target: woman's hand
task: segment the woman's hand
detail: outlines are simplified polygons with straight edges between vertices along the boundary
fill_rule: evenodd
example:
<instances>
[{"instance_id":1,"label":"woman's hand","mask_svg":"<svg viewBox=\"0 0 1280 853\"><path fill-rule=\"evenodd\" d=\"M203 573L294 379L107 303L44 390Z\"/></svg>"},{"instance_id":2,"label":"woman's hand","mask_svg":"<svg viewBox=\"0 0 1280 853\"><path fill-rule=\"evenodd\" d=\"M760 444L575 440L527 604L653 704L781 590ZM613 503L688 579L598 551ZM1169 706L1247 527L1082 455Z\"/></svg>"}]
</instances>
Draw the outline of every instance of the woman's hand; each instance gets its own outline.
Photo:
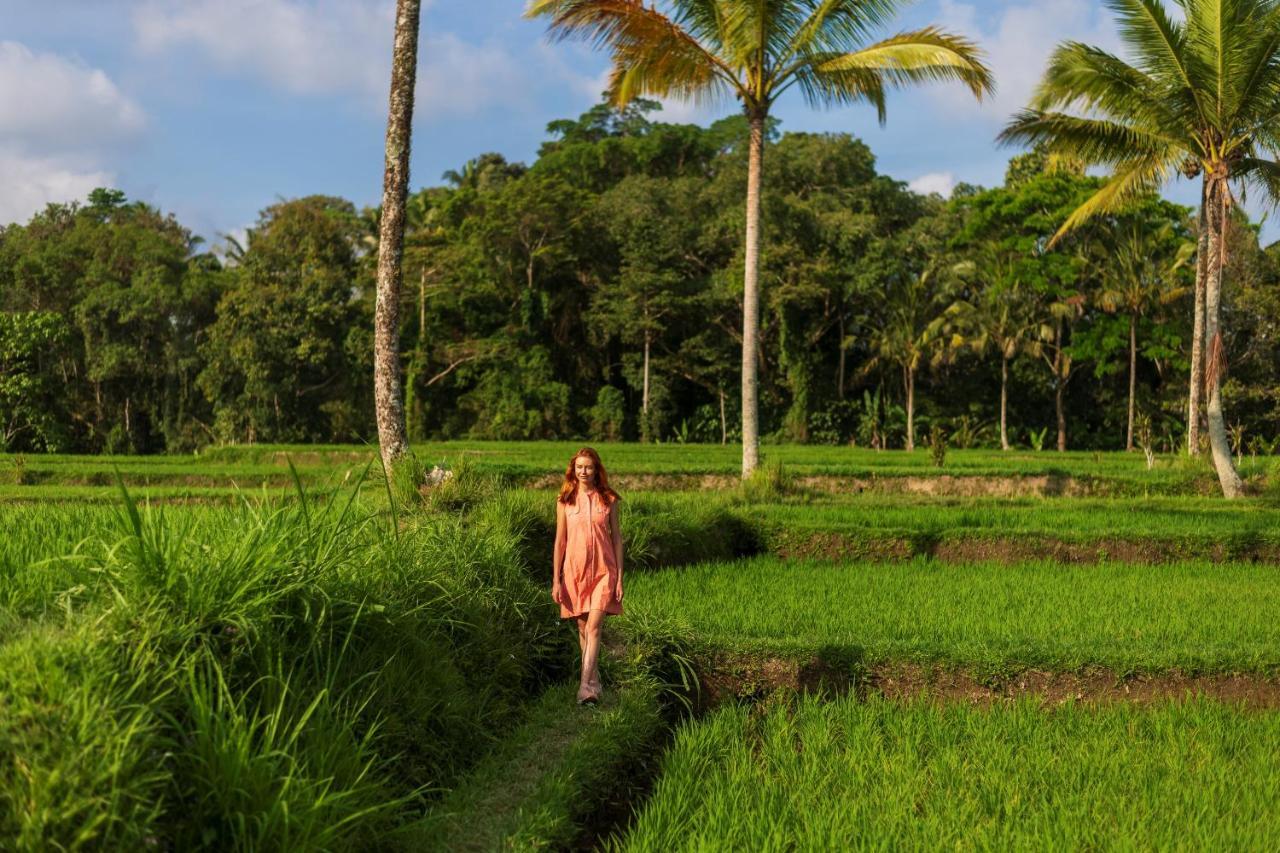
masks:
<instances>
[{"instance_id":1,"label":"woman's hand","mask_svg":"<svg viewBox=\"0 0 1280 853\"><path fill-rule=\"evenodd\" d=\"M551 589L551 596L554 602L558 604L563 604L563 599L564 597L562 584L558 581L553 581Z\"/></svg>"},{"instance_id":2,"label":"woman's hand","mask_svg":"<svg viewBox=\"0 0 1280 853\"><path fill-rule=\"evenodd\" d=\"M614 585L614 597L620 604L623 599L623 588L620 575Z\"/></svg>"}]
</instances>

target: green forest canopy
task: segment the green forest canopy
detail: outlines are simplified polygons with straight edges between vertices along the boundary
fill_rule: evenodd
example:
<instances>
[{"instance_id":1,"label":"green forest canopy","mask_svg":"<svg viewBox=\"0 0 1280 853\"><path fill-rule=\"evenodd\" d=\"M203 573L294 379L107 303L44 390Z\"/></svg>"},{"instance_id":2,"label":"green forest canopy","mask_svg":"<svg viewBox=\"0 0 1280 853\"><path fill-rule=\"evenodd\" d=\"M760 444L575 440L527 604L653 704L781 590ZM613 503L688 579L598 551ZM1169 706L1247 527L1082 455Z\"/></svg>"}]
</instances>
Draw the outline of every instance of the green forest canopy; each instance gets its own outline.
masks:
<instances>
[{"instance_id":1,"label":"green forest canopy","mask_svg":"<svg viewBox=\"0 0 1280 853\"><path fill-rule=\"evenodd\" d=\"M939 424L958 444L997 444L1002 365L1007 361L1011 441L1051 446L1060 410L1069 447L1116 448L1125 445L1131 324L1136 345L1137 406L1154 444L1171 450L1185 430L1193 266L1175 261L1196 238L1189 210L1151 196L1047 249L1048 239L1098 183L1080 173L1047 170L1036 152L1015 157L1000 188L958 187L950 199L921 196L877 170L869 147L847 134L781 133L772 125L764 192L762 431L776 440L902 447L908 386L912 388L918 430ZM705 128L654 121L655 103L640 102L620 111L599 105L576 120L554 121L532 166L484 153L410 198L402 332L411 438L733 440L737 428L746 119L728 118ZM104 188L81 204L51 205L24 225L0 228L0 437L5 450L162 453L224 442L339 442L372 439L372 319L377 213L325 195L283 201L265 209L244 242L214 253L172 217ZM1280 254L1258 245L1257 229L1242 219L1235 223L1224 320L1231 367L1226 392L1228 419L1247 443L1274 439L1280 407ZM1150 264L1125 263L1119 235L1136 241ZM649 414L640 411L647 362L650 392Z\"/></svg>"}]
</instances>

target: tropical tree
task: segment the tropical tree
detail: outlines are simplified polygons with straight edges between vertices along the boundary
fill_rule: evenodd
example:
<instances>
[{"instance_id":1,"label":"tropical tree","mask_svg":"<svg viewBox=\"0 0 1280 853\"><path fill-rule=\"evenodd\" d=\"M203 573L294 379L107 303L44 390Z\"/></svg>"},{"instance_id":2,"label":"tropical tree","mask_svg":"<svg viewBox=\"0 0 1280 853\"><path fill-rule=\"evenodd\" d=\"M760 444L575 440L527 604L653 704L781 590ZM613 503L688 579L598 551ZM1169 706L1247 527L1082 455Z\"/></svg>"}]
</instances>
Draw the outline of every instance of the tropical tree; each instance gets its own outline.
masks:
<instances>
[{"instance_id":1,"label":"tropical tree","mask_svg":"<svg viewBox=\"0 0 1280 853\"><path fill-rule=\"evenodd\" d=\"M942 241L934 229L949 224L939 218L924 218L904 234L878 244L877 251L897 260L897 272L886 276L880 298L880 309L873 317L868 334L872 355L862 370L867 372L881 365L893 365L900 373L905 401L906 419L905 450L912 451L915 446L915 421L916 381L921 367L939 364L947 355L947 309L953 305L961 267L942 250Z\"/></svg>"},{"instance_id":2,"label":"tropical tree","mask_svg":"<svg viewBox=\"0 0 1280 853\"><path fill-rule=\"evenodd\" d=\"M1190 261L1196 250L1196 244L1180 239L1173 221L1152 221L1151 216L1131 215L1120 219L1106 238L1108 259L1103 269L1103 288L1097 295L1098 302L1107 312L1122 312L1128 320L1128 397L1126 439L1126 451L1134 450L1134 434L1139 322L1157 307L1180 299L1187 292L1179 280L1178 272Z\"/></svg>"},{"instance_id":3,"label":"tropical tree","mask_svg":"<svg viewBox=\"0 0 1280 853\"><path fill-rule=\"evenodd\" d=\"M887 89L936 80L960 81L978 97L992 90L992 77L973 42L931 26L867 44L868 34L884 26L905 3L901 0L780 0L753 2L738 0L669 0L661 7L638 0L530 0L528 16L550 18L549 31L559 38L578 37L611 51L613 66L607 93L618 106L644 95L708 102L731 94L739 101L750 126L744 264L742 375L743 476L749 475L758 465L758 358L761 179L766 130L771 108L783 93L795 86L811 105L872 104L883 122Z\"/></svg>"},{"instance_id":4,"label":"tropical tree","mask_svg":"<svg viewBox=\"0 0 1280 853\"><path fill-rule=\"evenodd\" d=\"M1018 276L1019 267L1014 257L990 247L976 253L975 258L962 264L958 271L963 277L978 276L979 285L969 299L955 301L947 310L951 348L967 348L981 355L993 347L999 354L1001 363L1000 410L1000 441L1002 450L1010 450L1007 424L1009 364L1020 354L1040 355L1041 335L1051 333L1034 315L1032 299Z\"/></svg>"},{"instance_id":5,"label":"tropical tree","mask_svg":"<svg viewBox=\"0 0 1280 853\"><path fill-rule=\"evenodd\" d=\"M414 94L417 71L418 38L421 0L397 0L385 152L383 196L379 228L374 350L374 392L380 451L384 467L389 472L397 461L409 452L406 430L401 378L399 320L403 275L402 266Z\"/></svg>"},{"instance_id":6,"label":"tropical tree","mask_svg":"<svg viewBox=\"0 0 1280 853\"><path fill-rule=\"evenodd\" d=\"M1044 143L1052 156L1067 157L1111 169L1109 181L1064 221L1059 236L1102 213L1115 213L1136 196L1153 191L1178 174L1201 181L1201 219L1205 238L1196 291L1196 335L1203 334L1208 423L1213 460L1225 496L1239 496L1243 485L1234 467L1223 415L1221 385L1226 361L1220 324L1223 271L1228 259L1226 230L1234 200L1231 184L1253 184L1273 201L1280 199L1280 124L1280 6L1273 0L1179 0L1184 20L1176 20L1160 0L1107 0L1118 19L1129 61L1091 45L1068 41L1057 48L1029 108L1015 116L1000 137L1007 142ZM1194 424L1196 395L1194 366L1189 420Z\"/></svg>"}]
</instances>

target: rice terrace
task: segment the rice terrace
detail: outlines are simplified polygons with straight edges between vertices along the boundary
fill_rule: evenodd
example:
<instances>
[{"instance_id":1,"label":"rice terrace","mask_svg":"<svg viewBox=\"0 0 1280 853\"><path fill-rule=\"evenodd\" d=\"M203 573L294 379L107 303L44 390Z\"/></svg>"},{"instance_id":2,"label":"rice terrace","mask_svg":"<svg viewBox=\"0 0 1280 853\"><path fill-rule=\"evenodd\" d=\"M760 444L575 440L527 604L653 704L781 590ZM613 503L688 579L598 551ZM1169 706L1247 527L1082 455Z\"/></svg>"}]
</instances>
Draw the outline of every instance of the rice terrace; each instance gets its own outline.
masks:
<instances>
[{"instance_id":1,"label":"rice terrace","mask_svg":"<svg viewBox=\"0 0 1280 853\"><path fill-rule=\"evenodd\" d=\"M2 0L0 4L0 265L0 851L398 851L1271 850L1280 832L1280 235L1280 4L1272 0L659 0L475 0L105 0L78 21Z\"/></svg>"}]
</instances>

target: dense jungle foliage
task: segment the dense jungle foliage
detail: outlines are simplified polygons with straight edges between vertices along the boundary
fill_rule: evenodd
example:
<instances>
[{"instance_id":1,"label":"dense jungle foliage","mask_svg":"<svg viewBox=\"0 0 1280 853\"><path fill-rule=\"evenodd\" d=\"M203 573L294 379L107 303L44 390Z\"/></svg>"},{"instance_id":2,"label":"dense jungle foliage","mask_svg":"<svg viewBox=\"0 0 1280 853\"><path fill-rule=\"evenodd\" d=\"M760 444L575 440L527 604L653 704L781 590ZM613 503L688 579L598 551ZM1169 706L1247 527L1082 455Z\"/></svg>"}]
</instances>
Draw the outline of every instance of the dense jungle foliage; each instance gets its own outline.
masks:
<instances>
[{"instance_id":1,"label":"dense jungle foliage","mask_svg":"<svg viewBox=\"0 0 1280 853\"><path fill-rule=\"evenodd\" d=\"M958 186L950 199L920 196L878 170L871 149L852 136L781 132L772 126L764 191L762 430L777 440L901 448L908 440L908 408L916 441L938 426L953 446L998 446L1002 374L1007 370L1009 441L1039 447L1124 448L1132 345L1138 443L1172 450L1185 430L1196 221L1189 210L1152 196L1048 249L1048 238L1099 182L1070 169L1049 171L1037 152L1014 157L1001 187ZM402 338L410 438L733 441L738 431L745 119L731 117L706 128L657 122L654 104L641 101L621 111L600 105L576 120L556 121L532 166L484 153L410 198ZM17 451L162 453L226 442L347 442L373 438L372 319L378 212L324 195L282 201L265 209L243 243L226 236L213 248L165 213L104 188L81 204L51 205L27 223L0 229L0 448ZM1241 219L1232 227L1233 257L1226 284L1227 416L1238 445L1267 444L1280 410L1280 255L1258 245L1257 228Z\"/></svg>"}]
</instances>

